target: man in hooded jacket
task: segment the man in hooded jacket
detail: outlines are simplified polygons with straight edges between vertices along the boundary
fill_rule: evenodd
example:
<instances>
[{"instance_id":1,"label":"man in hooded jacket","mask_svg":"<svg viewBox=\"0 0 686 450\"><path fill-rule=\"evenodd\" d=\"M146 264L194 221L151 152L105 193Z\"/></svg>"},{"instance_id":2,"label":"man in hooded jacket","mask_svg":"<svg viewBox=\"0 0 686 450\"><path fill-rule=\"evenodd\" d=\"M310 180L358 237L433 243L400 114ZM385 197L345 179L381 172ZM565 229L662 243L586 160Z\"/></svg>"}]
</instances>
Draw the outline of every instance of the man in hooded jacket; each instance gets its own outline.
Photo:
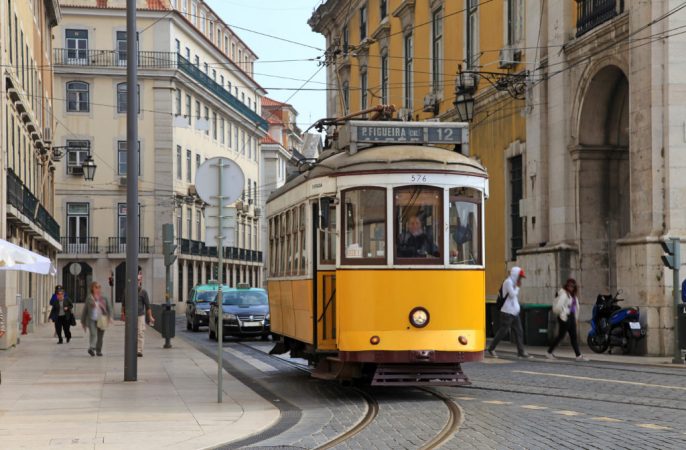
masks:
<instances>
[{"instance_id":1,"label":"man in hooded jacket","mask_svg":"<svg viewBox=\"0 0 686 450\"><path fill-rule=\"evenodd\" d=\"M525 350L523 343L523 330L520 318L519 319L520 307L518 296L522 280L525 276L524 270L516 266L511 269L510 276L503 281L502 290L502 294L506 299L500 311L500 327L493 340L487 350L488 354L492 357L497 358L495 348L508 332L511 332L511 337L513 337L517 347L519 357L524 358L532 358Z\"/></svg>"}]
</instances>

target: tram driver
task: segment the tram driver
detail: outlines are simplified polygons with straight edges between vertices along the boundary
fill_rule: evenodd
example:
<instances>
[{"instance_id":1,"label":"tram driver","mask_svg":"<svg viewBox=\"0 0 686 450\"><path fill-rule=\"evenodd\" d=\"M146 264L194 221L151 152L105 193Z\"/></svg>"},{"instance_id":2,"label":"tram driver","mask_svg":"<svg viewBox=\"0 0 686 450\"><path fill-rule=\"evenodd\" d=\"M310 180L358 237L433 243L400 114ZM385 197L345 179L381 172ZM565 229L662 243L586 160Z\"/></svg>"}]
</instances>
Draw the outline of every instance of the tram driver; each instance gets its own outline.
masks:
<instances>
[{"instance_id":1,"label":"tram driver","mask_svg":"<svg viewBox=\"0 0 686 450\"><path fill-rule=\"evenodd\" d=\"M431 237L426 234L421 219L416 215L411 215L407 221L406 230L399 238L397 248L398 257L414 258L419 257L439 257L440 255L438 247Z\"/></svg>"}]
</instances>

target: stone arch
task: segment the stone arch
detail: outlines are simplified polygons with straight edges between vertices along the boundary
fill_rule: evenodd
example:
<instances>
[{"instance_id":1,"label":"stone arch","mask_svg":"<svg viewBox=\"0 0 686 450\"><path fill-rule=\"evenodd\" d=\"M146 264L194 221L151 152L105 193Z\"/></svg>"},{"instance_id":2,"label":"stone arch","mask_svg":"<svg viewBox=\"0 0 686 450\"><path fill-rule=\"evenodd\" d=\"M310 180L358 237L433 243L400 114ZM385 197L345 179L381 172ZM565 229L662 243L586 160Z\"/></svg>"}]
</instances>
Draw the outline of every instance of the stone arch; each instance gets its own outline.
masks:
<instances>
[{"instance_id":1,"label":"stone arch","mask_svg":"<svg viewBox=\"0 0 686 450\"><path fill-rule=\"evenodd\" d=\"M607 64L588 75L586 86L579 99L576 132L577 144L571 152L576 164L577 214L581 279L587 296L615 290L617 286L617 240L626 236L630 231L630 223L629 120L629 82L623 70L615 64Z\"/></svg>"}]
</instances>

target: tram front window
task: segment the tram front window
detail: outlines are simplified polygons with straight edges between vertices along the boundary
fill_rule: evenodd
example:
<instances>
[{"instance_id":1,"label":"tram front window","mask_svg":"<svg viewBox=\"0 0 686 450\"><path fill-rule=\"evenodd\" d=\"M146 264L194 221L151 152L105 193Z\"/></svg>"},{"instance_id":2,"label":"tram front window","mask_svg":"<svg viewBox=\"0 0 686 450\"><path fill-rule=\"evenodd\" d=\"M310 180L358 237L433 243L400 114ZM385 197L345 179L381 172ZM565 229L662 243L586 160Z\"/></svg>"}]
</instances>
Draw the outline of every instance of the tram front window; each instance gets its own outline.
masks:
<instances>
[{"instance_id":1,"label":"tram front window","mask_svg":"<svg viewBox=\"0 0 686 450\"><path fill-rule=\"evenodd\" d=\"M342 260L348 264L381 264L385 263L386 252L385 248L386 230L386 190L379 188L355 188L343 192L343 230L344 234Z\"/></svg>"},{"instance_id":2,"label":"tram front window","mask_svg":"<svg viewBox=\"0 0 686 450\"><path fill-rule=\"evenodd\" d=\"M394 189L394 210L395 226L397 231L396 244L396 256L398 264L408 264L425 263L442 264L441 254L442 238L441 227L442 221L442 190L437 188L421 186L413 186Z\"/></svg>"},{"instance_id":3,"label":"tram front window","mask_svg":"<svg viewBox=\"0 0 686 450\"><path fill-rule=\"evenodd\" d=\"M482 195L480 191L469 188L452 188L449 195L449 234L450 264L469 265L482 265L481 250L481 227L480 223L481 213L481 203Z\"/></svg>"}]
</instances>

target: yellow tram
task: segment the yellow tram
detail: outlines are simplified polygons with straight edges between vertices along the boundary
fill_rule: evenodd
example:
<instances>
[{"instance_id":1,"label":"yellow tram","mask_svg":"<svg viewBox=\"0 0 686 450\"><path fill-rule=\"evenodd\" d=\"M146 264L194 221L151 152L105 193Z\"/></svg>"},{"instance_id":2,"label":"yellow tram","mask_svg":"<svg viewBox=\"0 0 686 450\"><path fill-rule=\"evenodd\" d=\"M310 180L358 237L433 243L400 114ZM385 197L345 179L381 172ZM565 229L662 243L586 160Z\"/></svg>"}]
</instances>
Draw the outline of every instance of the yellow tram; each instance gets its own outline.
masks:
<instances>
[{"instance_id":1,"label":"yellow tram","mask_svg":"<svg viewBox=\"0 0 686 450\"><path fill-rule=\"evenodd\" d=\"M313 375L324 378L370 378L375 385L467 384L459 363L482 360L485 340L484 202L488 195L488 178L484 167L461 153L434 146L438 144L466 145L467 125L456 123L369 121L347 121L336 133L337 139L316 161L272 194L267 204L269 235L268 285L272 331L281 337L272 353L291 352L292 356L305 357L317 365Z\"/></svg>"}]
</instances>

